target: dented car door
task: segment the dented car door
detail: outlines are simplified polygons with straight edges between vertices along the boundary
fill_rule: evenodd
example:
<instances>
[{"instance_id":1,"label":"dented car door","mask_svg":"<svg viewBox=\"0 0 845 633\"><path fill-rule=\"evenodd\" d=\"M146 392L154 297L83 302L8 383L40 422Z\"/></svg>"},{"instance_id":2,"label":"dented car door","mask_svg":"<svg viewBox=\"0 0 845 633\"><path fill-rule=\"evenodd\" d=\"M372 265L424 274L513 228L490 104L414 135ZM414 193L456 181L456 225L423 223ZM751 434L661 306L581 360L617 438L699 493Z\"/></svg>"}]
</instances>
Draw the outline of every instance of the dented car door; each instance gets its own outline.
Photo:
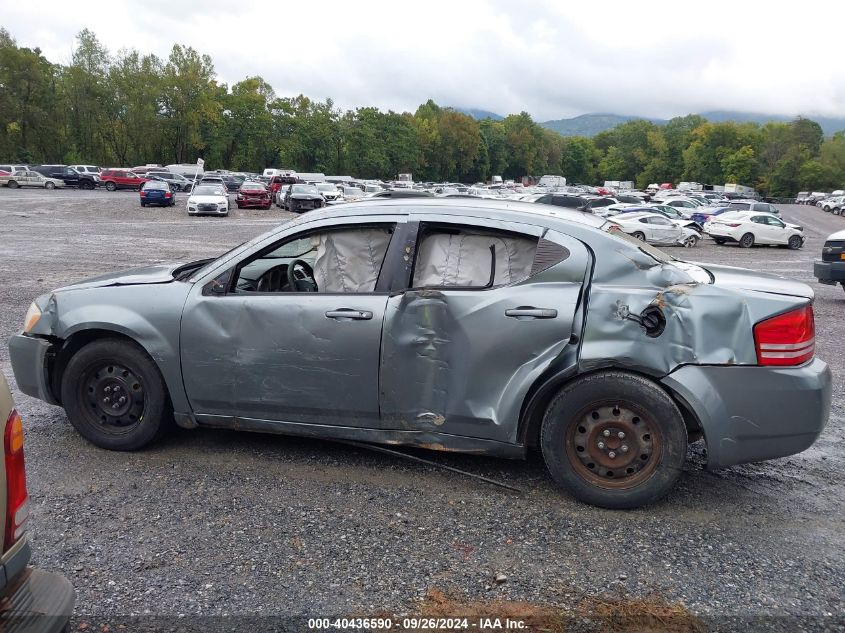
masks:
<instances>
[{"instance_id":1,"label":"dented car door","mask_svg":"<svg viewBox=\"0 0 845 633\"><path fill-rule=\"evenodd\" d=\"M226 419L368 427L379 426L378 386L377 381L382 324L388 293L376 291L376 283L396 222L379 221L367 223L368 228L325 226L286 237L235 266L231 280L224 280L225 291L194 290L184 310L180 345L185 389L195 416L205 425L227 425ZM297 275L309 268L311 280L299 279L300 286L290 289L286 268L294 265ZM369 268L349 272L348 267L362 261Z\"/></svg>"},{"instance_id":2,"label":"dented car door","mask_svg":"<svg viewBox=\"0 0 845 633\"><path fill-rule=\"evenodd\" d=\"M422 219L419 226L414 267L408 289L389 298L385 318L380 375L380 400L384 428L434 433L431 444L437 445L436 433L516 443L519 414L529 387L567 347L577 345L576 321L591 256L582 243L567 236L529 224L490 222L480 218Z\"/></svg>"}]
</instances>

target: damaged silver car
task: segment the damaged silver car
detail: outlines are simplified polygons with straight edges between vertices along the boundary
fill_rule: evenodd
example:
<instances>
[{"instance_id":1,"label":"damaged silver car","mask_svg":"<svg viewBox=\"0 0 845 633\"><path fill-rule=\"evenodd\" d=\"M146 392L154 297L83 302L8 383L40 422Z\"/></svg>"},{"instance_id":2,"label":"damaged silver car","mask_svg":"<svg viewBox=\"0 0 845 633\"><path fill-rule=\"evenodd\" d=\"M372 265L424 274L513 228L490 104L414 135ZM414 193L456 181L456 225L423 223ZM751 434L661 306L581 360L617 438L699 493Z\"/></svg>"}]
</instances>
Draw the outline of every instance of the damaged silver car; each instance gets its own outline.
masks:
<instances>
[{"instance_id":1,"label":"damaged silver car","mask_svg":"<svg viewBox=\"0 0 845 633\"><path fill-rule=\"evenodd\" d=\"M603 219L574 211L512 201L397 199L345 205L308 213L215 259L141 269L87 280L36 298L26 317L23 331L9 342L18 387L25 393L64 407L72 424L93 444L113 450L136 450L150 443L174 421L182 427L228 428L520 458L538 448L553 478L580 500L610 508L631 508L657 500L671 488L684 466L689 441L704 437L710 469L793 454L810 447L827 423L831 394L831 371L814 354L813 293L807 285L773 275L680 261L624 234Z\"/></svg>"}]
</instances>

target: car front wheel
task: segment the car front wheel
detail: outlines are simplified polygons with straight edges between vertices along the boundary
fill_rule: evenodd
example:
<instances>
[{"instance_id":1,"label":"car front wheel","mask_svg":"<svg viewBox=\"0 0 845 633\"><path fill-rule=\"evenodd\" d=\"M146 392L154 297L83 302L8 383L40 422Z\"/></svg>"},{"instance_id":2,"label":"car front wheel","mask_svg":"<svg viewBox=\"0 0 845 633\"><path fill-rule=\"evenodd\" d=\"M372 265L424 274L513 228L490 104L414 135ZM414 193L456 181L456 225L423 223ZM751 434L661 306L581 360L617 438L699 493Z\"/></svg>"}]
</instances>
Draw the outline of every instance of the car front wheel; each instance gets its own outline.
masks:
<instances>
[{"instance_id":1,"label":"car front wheel","mask_svg":"<svg viewBox=\"0 0 845 633\"><path fill-rule=\"evenodd\" d=\"M55 183L51 182L47 182L46 184L45 182L45 188L49 190L54 189L55 187Z\"/></svg>"},{"instance_id":2,"label":"car front wheel","mask_svg":"<svg viewBox=\"0 0 845 633\"><path fill-rule=\"evenodd\" d=\"M116 186L114 182L110 181L106 183L105 187L109 192L113 192L116 190Z\"/></svg>"},{"instance_id":3,"label":"car front wheel","mask_svg":"<svg viewBox=\"0 0 845 633\"><path fill-rule=\"evenodd\" d=\"M794 250L800 249L803 243L802 239L798 235L794 235L789 238L787 245L789 249Z\"/></svg>"},{"instance_id":4,"label":"car front wheel","mask_svg":"<svg viewBox=\"0 0 845 633\"><path fill-rule=\"evenodd\" d=\"M89 343L72 356L64 371L61 382L62 403L72 424L83 437L96 446L110 450L127 451L140 449L158 438L170 425L172 411L165 383L152 359L140 348L130 341L108 338Z\"/></svg>"},{"instance_id":5,"label":"car front wheel","mask_svg":"<svg viewBox=\"0 0 845 633\"><path fill-rule=\"evenodd\" d=\"M671 489L681 473L686 458L687 432L681 413L668 394L652 382L640 376L619 371L606 371L578 378L564 387L548 405L541 428L541 447L544 460L553 479L580 500L597 506L614 509L634 508L654 502L662 497Z\"/></svg>"}]
</instances>

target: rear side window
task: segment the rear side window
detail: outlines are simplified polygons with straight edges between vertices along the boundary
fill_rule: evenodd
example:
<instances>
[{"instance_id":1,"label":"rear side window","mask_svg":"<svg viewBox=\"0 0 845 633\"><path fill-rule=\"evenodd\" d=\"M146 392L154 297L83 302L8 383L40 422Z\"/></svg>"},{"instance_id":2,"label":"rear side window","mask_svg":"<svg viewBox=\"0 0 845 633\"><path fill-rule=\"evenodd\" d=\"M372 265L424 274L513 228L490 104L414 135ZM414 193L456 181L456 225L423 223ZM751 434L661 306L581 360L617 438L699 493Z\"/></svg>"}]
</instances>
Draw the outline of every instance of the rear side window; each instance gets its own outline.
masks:
<instances>
[{"instance_id":1,"label":"rear side window","mask_svg":"<svg viewBox=\"0 0 845 633\"><path fill-rule=\"evenodd\" d=\"M432 287L444 288L485 289L507 285L526 279L535 272L545 269L568 256L568 251L560 246L557 250L545 244L541 252L542 260L535 265L538 252L538 241L536 237L513 233L485 230L480 227L463 227L421 226L412 281L412 286L416 288Z\"/></svg>"}]
</instances>

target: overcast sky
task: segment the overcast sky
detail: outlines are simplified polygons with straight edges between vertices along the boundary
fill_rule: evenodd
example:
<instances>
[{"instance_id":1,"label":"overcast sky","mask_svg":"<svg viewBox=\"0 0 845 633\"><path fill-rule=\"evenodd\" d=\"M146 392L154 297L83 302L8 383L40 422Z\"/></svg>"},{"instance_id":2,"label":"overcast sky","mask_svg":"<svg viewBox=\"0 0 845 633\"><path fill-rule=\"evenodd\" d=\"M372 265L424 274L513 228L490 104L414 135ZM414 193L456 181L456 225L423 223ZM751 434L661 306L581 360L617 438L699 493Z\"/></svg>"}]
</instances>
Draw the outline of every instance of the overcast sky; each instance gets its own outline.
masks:
<instances>
[{"instance_id":1,"label":"overcast sky","mask_svg":"<svg viewBox=\"0 0 845 633\"><path fill-rule=\"evenodd\" d=\"M539 121L593 112L665 117L717 109L761 112L769 114L845 116L845 47L838 31L845 22L845 4L839 0L791 2L644 2L524 0L376 1L262 2L255 0L144 0L131 2L86 0L81 3L4 2L1 24L24 46L40 47L50 61L68 63L77 31L89 27L112 52L125 47L166 57L173 43L188 45L212 57L221 82L232 84L247 76L262 75L280 96L332 97L339 107L373 106L409 112L430 97L442 105L480 108L504 115L525 110Z\"/></svg>"}]
</instances>

